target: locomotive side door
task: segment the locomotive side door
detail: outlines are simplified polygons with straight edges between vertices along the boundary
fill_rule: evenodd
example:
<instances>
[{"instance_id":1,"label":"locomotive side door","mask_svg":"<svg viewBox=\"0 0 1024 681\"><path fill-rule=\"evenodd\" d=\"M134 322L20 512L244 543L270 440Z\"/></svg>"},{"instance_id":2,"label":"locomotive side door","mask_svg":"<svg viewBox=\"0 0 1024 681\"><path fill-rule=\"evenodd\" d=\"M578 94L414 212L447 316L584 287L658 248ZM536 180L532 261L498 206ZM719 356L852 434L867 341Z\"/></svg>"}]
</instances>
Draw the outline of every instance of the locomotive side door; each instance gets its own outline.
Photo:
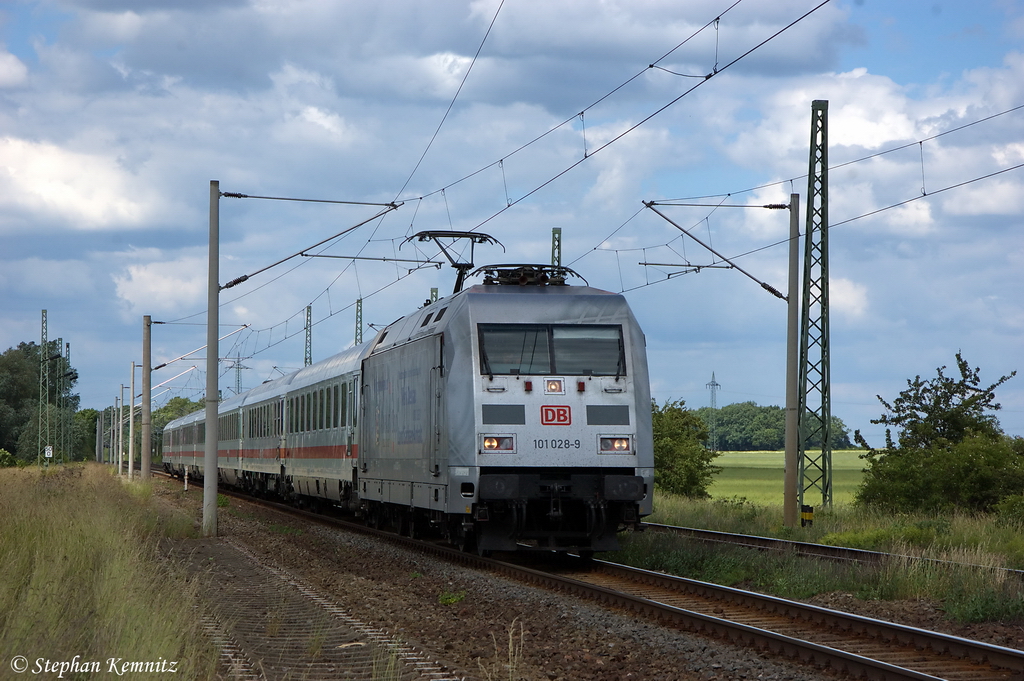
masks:
<instances>
[{"instance_id":1,"label":"locomotive side door","mask_svg":"<svg viewBox=\"0 0 1024 681\"><path fill-rule=\"evenodd\" d=\"M442 466L441 457L444 435L443 427L444 419L444 378L443 355L443 336L438 334L434 350L433 365L430 371L429 383L430 395L429 409L430 443L428 466L431 476L435 478L441 477L441 470Z\"/></svg>"}]
</instances>

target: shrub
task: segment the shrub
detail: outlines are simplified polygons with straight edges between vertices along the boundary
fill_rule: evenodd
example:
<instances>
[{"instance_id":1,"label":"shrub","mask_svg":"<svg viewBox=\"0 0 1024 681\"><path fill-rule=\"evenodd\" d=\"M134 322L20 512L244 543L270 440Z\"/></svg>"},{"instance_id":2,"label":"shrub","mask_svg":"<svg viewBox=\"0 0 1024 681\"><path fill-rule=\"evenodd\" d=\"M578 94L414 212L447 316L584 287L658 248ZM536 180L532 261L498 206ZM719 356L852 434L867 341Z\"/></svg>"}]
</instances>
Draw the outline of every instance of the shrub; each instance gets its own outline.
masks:
<instances>
[{"instance_id":1,"label":"shrub","mask_svg":"<svg viewBox=\"0 0 1024 681\"><path fill-rule=\"evenodd\" d=\"M988 512L994 510L1000 501L1024 489L1024 458L1011 438L971 435L954 445L942 442L921 448L901 448L881 450L866 455L868 466L856 497L858 502L875 505L895 511L923 511L929 513L956 509Z\"/></svg>"}]
</instances>

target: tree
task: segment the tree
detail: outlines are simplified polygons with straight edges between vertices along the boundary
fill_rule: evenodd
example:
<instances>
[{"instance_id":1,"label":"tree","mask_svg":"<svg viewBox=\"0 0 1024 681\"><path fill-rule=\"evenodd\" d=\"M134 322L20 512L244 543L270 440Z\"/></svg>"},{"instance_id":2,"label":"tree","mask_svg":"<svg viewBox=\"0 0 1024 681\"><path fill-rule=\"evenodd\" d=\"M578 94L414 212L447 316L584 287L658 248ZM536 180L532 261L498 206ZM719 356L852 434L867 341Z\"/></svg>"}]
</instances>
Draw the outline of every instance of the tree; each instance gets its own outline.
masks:
<instances>
[{"instance_id":1,"label":"tree","mask_svg":"<svg viewBox=\"0 0 1024 681\"><path fill-rule=\"evenodd\" d=\"M959 351L955 357L961 377L958 381L944 375L945 366L937 368L938 378L923 381L920 376L907 380L908 387L890 404L877 395L887 412L878 419L872 419L871 423L900 427L899 448L927 447L937 444L953 444L961 441L971 434L994 438L1002 433L994 413L1002 407L995 402L995 389L1017 374L1015 370L988 387L980 388L980 368L972 369ZM894 449L890 428L886 428L886 449ZM866 442L856 433L857 442L867 448Z\"/></svg>"},{"instance_id":2,"label":"tree","mask_svg":"<svg viewBox=\"0 0 1024 681\"><path fill-rule=\"evenodd\" d=\"M48 392L44 397L51 423L63 423L65 416L75 413L79 404L79 396L70 391L78 380L77 373L62 355L58 341L49 341L44 352L37 344L23 342L0 355L0 447L16 453L17 457L24 461L35 462L39 454L38 450L40 383L40 360L49 363L50 380ZM62 397L58 391L63 377L67 390Z\"/></svg>"},{"instance_id":3,"label":"tree","mask_svg":"<svg viewBox=\"0 0 1024 681\"><path fill-rule=\"evenodd\" d=\"M684 400L673 401L668 400L660 407L652 399L652 419L654 438L655 482L665 491L692 497L708 497L707 489L713 477L720 469L712 463L717 454L706 449L702 444L707 438L707 428L701 419L692 411L684 408Z\"/></svg>"},{"instance_id":4,"label":"tree","mask_svg":"<svg viewBox=\"0 0 1024 681\"><path fill-rule=\"evenodd\" d=\"M72 455L73 460L93 460L95 456L95 447L96 423L102 413L90 407L79 411L74 414L73 448Z\"/></svg>"},{"instance_id":5,"label":"tree","mask_svg":"<svg viewBox=\"0 0 1024 681\"><path fill-rule=\"evenodd\" d=\"M16 348L10 348L0 355L0 447L14 453L17 449L19 439L24 428L31 423L31 418L38 405L39 391L39 348L33 343L22 343Z\"/></svg>"},{"instance_id":6,"label":"tree","mask_svg":"<svg viewBox=\"0 0 1024 681\"><path fill-rule=\"evenodd\" d=\"M931 512L955 508L989 512L1002 500L1024 490L1024 439L1005 437L993 412L1001 408L994 400L994 390L1015 375L1015 371L986 387L981 385L979 368L972 368L958 351L956 358L960 379L944 375L945 366L938 367L936 379L922 380L919 375L907 382L908 386L891 404L878 396L887 413L870 422L886 425L886 448L879 450L871 449L858 430L855 434L856 441L868 450L862 457L867 461L865 476L856 496L858 502L906 511L917 510ZM889 426L901 428L895 443Z\"/></svg>"},{"instance_id":7,"label":"tree","mask_svg":"<svg viewBox=\"0 0 1024 681\"><path fill-rule=\"evenodd\" d=\"M741 451L780 450L785 448L785 409L776 405L760 406L751 401L723 406L715 411L718 448L723 451ZM850 431L842 420L832 415L832 448L837 449L851 448ZM708 425L712 416L712 410L706 406L694 412ZM810 446L819 446L821 441L811 441Z\"/></svg>"}]
</instances>

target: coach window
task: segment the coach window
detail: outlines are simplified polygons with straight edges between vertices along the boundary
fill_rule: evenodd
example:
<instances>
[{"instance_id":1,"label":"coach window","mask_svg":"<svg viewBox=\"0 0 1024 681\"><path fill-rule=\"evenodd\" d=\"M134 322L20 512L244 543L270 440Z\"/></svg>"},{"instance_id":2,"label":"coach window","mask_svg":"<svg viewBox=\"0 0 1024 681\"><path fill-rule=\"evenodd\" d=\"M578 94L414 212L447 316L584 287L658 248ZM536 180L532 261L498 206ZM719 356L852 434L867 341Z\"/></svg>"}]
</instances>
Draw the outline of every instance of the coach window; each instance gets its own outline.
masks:
<instances>
[{"instance_id":1,"label":"coach window","mask_svg":"<svg viewBox=\"0 0 1024 681\"><path fill-rule=\"evenodd\" d=\"M305 432L309 432L311 429L311 415L313 406L312 404L311 393L306 393L305 396L304 423L303 427Z\"/></svg>"},{"instance_id":2,"label":"coach window","mask_svg":"<svg viewBox=\"0 0 1024 681\"><path fill-rule=\"evenodd\" d=\"M339 394L338 385L336 384L327 389L333 396L331 403L332 407L331 411L329 415L329 420L332 428L337 428L339 425L339 409L338 400Z\"/></svg>"},{"instance_id":3,"label":"coach window","mask_svg":"<svg viewBox=\"0 0 1024 681\"><path fill-rule=\"evenodd\" d=\"M328 386L325 391L325 427L329 429L333 427L333 415L334 405L331 386Z\"/></svg>"},{"instance_id":4,"label":"coach window","mask_svg":"<svg viewBox=\"0 0 1024 681\"><path fill-rule=\"evenodd\" d=\"M318 411L318 420L320 429L324 429L325 425L325 417L326 405L325 400L324 389L320 387L319 391L319 403L320 407Z\"/></svg>"},{"instance_id":5,"label":"coach window","mask_svg":"<svg viewBox=\"0 0 1024 681\"><path fill-rule=\"evenodd\" d=\"M313 407L312 418L312 430L318 430L320 427L320 417L322 413L322 394L315 389L312 394L312 403Z\"/></svg>"},{"instance_id":6,"label":"coach window","mask_svg":"<svg viewBox=\"0 0 1024 681\"><path fill-rule=\"evenodd\" d=\"M342 427L348 427L348 383L341 383L341 404L339 407Z\"/></svg>"}]
</instances>

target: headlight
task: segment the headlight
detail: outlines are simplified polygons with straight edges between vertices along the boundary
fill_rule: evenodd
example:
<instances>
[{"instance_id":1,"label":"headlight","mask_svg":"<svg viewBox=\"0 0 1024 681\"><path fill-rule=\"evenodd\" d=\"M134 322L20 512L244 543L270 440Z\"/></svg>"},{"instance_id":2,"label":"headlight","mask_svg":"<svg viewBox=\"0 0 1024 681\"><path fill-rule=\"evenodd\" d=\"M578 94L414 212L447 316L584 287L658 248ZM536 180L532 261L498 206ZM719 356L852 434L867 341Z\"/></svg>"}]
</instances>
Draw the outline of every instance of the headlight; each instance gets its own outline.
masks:
<instances>
[{"instance_id":1,"label":"headlight","mask_svg":"<svg viewBox=\"0 0 1024 681\"><path fill-rule=\"evenodd\" d=\"M631 450L629 436L620 436L618 437L601 437L599 447L600 453L629 453Z\"/></svg>"},{"instance_id":2,"label":"headlight","mask_svg":"<svg viewBox=\"0 0 1024 681\"><path fill-rule=\"evenodd\" d=\"M545 394L565 394L564 381L562 378L546 378L544 381L544 390Z\"/></svg>"},{"instance_id":3,"label":"headlight","mask_svg":"<svg viewBox=\"0 0 1024 681\"><path fill-rule=\"evenodd\" d=\"M513 452L515 449L514 437L506 435L484 435L482 439L483 451L508 452Z\"/></svg>"}]
</instances>

